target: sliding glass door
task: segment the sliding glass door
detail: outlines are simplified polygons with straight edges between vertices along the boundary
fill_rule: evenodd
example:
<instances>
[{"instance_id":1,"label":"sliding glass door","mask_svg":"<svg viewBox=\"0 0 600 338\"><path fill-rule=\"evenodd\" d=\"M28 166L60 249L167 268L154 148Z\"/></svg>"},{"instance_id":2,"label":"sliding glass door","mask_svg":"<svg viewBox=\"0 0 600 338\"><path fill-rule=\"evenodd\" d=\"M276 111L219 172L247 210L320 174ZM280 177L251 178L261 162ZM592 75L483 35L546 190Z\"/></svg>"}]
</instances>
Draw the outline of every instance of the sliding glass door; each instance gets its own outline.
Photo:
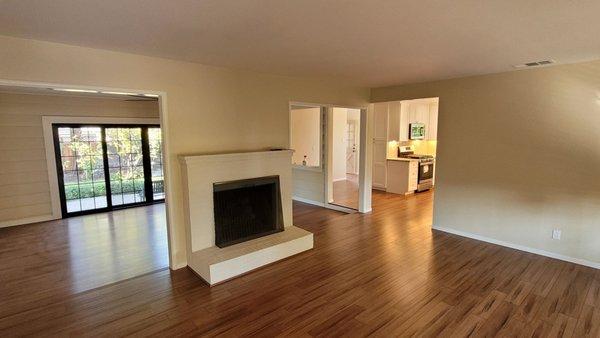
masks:
<instances>
[{"instance_id":1,"label":"sliding glass door","mask_svg":"<svg viewBox=\"0 0 600 338\"><path fill-rule=\"evenodd\" d=\"M64 217L111 210L118 208L148 204L164 200L164 191L162 163L162 147L160 127L155 126L123 125L53 125L59 184L63 215Z\"/></svg>"},{"instance_id":2,"label":"sliding glass door","mask_svg":"<svg viewBox=\"0 0 600 338\"><path fill-rule=\"evenodd\" d=\"M145 181L142 142L142 128L138 127L129 128L125 127L117 128L106 128L106 142L110 180L111 200L113 206L132 204L146 201L145 192Z\"/></svg>"},{"instance_id":3,"label":"sliding glass door","mask_svg":"<svg viewBox=\"0 0 600 338\"><path fill-rule=\"evenodd\" d=\"M84 127L78 128L62 127L57 129L59 144L60 160L59 164L62 170L62 180L63 208L68 213L73 213L106 208L108 204L106 192L105 171L103 159L102 140L102 130L98 127Z\"/></svg>"}]
</instances>

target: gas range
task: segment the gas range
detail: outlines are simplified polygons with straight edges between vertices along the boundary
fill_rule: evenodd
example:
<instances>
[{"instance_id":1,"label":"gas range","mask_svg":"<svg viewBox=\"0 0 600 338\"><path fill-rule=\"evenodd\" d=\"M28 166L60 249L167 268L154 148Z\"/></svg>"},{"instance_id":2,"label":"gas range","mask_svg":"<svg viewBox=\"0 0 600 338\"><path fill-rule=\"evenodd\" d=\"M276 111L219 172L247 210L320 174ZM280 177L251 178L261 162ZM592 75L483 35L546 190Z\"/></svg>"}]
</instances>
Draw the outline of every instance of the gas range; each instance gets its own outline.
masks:
<instances>
[{"instance_id":1,"label":"gas range","mask_svg":"<svg viewBox=\"0 0 600 338\"><path fill-rule=\"evenodd\" d=\"M398 157L403 158L415 159L419 161L421 163L430 163L434 161L434 157L430 155L428 155L414 154L414 149L410 146L400 146L398 149Z\"/></svg>"},{"instance_id":2,"label":"gas range","mask_svg":"<svg viewBox=\"0 0 600 338\"><path fill-rule=\"evenodd\" d=\"M419 164L418 167L417 188L417 192L425 191L431 189L433 186L433 175L434 171L435 161L434 157L430 155L424 155L414 154L414 149L410 146L400 146L398 149L398 157L407 158L418 160Z\"/></svg>"},{"instance_id":3,"label":"gas range","mask_svg":"<svg viewBox=\"0 0 600 338\"><path fill-rule=\"evenodd\" d=\"M420 163L423 162L432 162L434 161L434 157L430 155L409 154L399 154L399 157L406 158L415 159L419 161Z\"/></svg>"}]
</instances>

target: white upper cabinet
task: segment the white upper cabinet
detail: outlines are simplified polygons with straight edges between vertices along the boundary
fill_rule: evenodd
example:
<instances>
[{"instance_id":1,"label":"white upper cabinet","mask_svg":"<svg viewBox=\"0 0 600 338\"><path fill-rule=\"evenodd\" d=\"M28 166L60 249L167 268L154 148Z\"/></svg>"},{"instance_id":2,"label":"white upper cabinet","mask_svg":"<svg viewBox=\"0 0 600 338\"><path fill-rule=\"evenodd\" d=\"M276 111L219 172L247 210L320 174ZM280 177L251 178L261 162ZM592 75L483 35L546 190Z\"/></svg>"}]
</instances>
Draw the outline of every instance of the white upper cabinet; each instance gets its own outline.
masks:
<instances>
[{"instance_id":1,"label":"white upper cabinet","mask_svg":"<svg viewBox=\"0 0 600 338\"><path fill-rule=\"evenodd\" d=\"M400 139L399 131L400 127L400 114L401 106L400 101L396 101L392 102L389 102L388 111L388 136L387 141L399 141Z\"/></svg>"},{"instance_id":2,"label":"white upper cabinet","mask_svg":"<svg viewBox=\"0 0 600 338\"><path fill-rule=\"evenodd\" d=\"M425 124L425 140L437 140L438 105L437 100L427 99L418 99L414 100L409 100L401 101L400 108L399 141L409 141L409 125L412 123L421 123Z\"/></svg>"}]
</instances>

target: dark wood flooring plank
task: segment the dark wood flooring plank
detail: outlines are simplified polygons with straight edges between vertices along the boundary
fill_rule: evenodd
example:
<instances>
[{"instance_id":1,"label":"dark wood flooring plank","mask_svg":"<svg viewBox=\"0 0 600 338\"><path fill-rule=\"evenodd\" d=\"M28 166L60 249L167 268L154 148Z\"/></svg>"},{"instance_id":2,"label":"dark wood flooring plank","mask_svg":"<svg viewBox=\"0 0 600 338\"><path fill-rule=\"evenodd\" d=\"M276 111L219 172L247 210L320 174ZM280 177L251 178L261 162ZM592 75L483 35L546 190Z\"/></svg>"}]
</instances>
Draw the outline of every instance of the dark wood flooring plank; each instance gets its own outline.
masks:
<instances>
[{"instance_id":1,"label":"dark wood flooring plank","mask_svg":"<svg viewBox=\"0 0 600 338\"><path fill-rule=\"evenodd\" d=\"M433 192L402 196L374 191L373 212L369 214L346 214L294 201L294 224L314 233L315 249L211 288L188 269L173 271L164 268L164 259L156 255L164 250L163 237L135 229L159 225L149 209L137 210L131 217L120 215L111 226L101 226L106 217L50 222L0 230L0 336L34 335L165 336L364 336L372 335L391 336L462 337L476 336L569 337L598 337L600 328L600 271L433 230L431 231ZM140 245L136 250L112 249L105 240L92 240L89 246L74 245L73 241L119 234L125 234L114 248ZM83 263L89 260L112 260L111 265L101 265L95 270ZM86 224L96 224L92 230Z\"/></svg>"}]
</instances>

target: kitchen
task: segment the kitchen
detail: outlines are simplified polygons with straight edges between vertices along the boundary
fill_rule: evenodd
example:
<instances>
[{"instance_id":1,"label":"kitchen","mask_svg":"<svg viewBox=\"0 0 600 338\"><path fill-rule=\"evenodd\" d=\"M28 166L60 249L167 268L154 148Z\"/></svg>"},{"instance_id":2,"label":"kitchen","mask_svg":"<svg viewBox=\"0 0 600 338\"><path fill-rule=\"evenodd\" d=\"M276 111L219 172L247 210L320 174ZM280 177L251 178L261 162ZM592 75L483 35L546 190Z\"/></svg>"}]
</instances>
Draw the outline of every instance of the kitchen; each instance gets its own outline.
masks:
<instances>
[{"instance_id":1,"label":"kitchen","mask_svg":"<svg viewBox=\"0 0 600 338\"><path fill-rule=\"evenodd\" d=\"M432 189L435 183L435 162L437 142L437 133L439 102L439 98L423 98L419 99L377 103L373 105L374 118L373 161L373 188L391 193L407 195Z\"/></svg>"}]
</instances>

